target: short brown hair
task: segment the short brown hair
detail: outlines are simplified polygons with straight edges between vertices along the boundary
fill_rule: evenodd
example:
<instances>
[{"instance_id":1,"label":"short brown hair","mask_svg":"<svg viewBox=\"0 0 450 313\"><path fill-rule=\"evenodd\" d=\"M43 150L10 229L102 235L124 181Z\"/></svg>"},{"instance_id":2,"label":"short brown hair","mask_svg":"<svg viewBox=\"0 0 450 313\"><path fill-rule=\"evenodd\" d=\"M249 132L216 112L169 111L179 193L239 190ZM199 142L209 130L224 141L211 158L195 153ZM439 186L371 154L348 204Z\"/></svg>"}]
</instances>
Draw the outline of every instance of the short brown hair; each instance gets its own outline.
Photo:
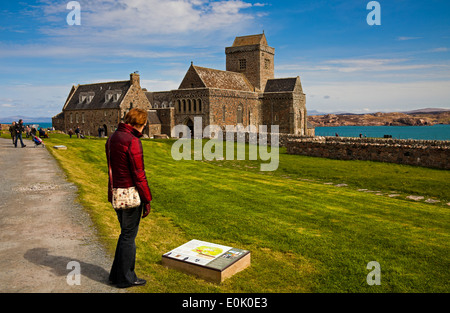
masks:
<instances>
[{"instance_id":1,"label":"short brown hair","mask_svg":"<svg viewBox=\"0 0 450 313\"><path fill-rule=\"evenodd\" d=\"M146 124L148 115L147 111L142 109L137 108L133 108L126 114L124 122L132 126L142 126Z\"/></svg>"}]
</instances>

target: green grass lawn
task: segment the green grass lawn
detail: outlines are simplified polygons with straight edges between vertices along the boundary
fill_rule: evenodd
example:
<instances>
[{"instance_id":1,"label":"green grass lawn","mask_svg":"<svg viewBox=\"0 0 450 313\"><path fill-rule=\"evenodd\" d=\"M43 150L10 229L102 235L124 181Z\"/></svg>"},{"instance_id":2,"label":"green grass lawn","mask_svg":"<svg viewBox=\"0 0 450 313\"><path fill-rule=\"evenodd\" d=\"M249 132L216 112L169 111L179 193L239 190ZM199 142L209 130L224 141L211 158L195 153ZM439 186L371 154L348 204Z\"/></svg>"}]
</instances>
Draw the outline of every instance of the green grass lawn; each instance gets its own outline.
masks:
<instances>
[{"instance_id":1,"label":"green grass lawn","mask_svg":"<svg viewBox=\"0 0 450 313\"><path fill-rule=\"evenodd\" d=\"M259 172L259 161L174 161L171 156L172 140L142 140L144 149L146 172L153 193L152 213L142 221L137 240L138 251L136 268L137 274L148 280L146 287L136 288L135 292L449 292L449 241L449 171L364 161L344 161L289 155L281 148L279 169L274 172ZM113 255L119 231L119 226L114 212L107 200L107 167L104 149L105 139L78 139L56 134L45 140L47 147L58 161L70 180L78 184L80 201L91 215L102 241ZM192 239L202 240L250 250L252 254L251 267L218 285L161 266L161 255ZM381 285L369 286L365 280L370 271L366 267L370 261L377 261L381 267ZM442 200L434 204L409 200L404 197L411 194ZM56 150L51 147L60 144L66 145L68 150ZM347 187L337 187L328 183L346 183ZM382 195L357 190L379 191ZM399 197L388 197L394 191Z\"/></svg>"}]
</instances>

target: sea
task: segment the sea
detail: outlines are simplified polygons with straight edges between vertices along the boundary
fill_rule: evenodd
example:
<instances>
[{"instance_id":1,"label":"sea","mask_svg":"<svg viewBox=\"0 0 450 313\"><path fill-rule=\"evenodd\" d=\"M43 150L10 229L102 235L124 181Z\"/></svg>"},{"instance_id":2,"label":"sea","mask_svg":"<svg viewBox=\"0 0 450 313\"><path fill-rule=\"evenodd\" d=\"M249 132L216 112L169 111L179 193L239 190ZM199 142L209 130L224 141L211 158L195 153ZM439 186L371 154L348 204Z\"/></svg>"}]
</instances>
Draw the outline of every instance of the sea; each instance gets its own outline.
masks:
<instances>
[{"instance_id":1,"label":"sea","mask_svg":"<svg viewBox=\"0 0 450 313\"><path fill-rule=\"evenodd\" d=\"M438 124L431 126L347 126L325 127L316 127L315 132L316 136L334 136L337 134L341 137L358 137L362 134L362 137L382 138L386 135L392 136L392 138L399 139L439 140L450 140L450 125L444 124ZM27 125L33 124L38 125L43 128L51 128L53 123L27 123Z\"/></svg>"},{"instance_id":2,"label":"sea","mask_svg":"<svg viewBox=\"0 0 450 313\"><path fill-rule=\"evenodd\" d=\"M450 125L446 124L438 124L431 126L347 126L325 127L315 127L315 136L336 136L337 133L341 137L358 137L362 134L362 137L380 138L384 138L385 135L391 136L396 139L407 139L430 140L450 140Z\"/></svg>"},{"instance_id":3,"label":"sea","mask_svg":"<svg viewBox=\"0 0 450 313\"><path fill-rule=\"evenodd\" d=\"M52 128L52 124L51 122L49 123L30 122L26 122L28 123L24 123L24 125L31 125L29 126L33 125L38 126L36 127L46 129L48 128Z\"/></svg>"}]
</instances>

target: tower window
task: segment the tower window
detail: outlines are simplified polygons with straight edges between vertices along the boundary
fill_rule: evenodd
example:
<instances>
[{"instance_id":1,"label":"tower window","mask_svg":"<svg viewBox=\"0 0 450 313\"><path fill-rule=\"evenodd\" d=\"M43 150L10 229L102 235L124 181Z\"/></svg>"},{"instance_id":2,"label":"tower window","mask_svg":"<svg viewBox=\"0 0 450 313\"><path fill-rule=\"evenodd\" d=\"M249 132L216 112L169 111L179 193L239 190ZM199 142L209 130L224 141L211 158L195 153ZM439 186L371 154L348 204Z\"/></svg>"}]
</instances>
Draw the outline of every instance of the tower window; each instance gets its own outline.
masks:
<instances>
[{"instance_id":1,"label":"tower window","mask_svg":"<svg viewBox=\"0 0 450 313\"><path fill-rule=\"evenodd\" d=\"M247 64L246 59L239 59L239 69L242 70L246 70L247 66Z\"/></svg>"},{"instance_id":2,"label":"tower window","mask_svg":"<svg viewBox=\"0 0 450 313\"><path fill-rule=\"evenodd\" d=\"M264 66L266 70L269 70L270 69L270 65L271 65L270 59L265 59Z\"/></svg>"}]
</instances>

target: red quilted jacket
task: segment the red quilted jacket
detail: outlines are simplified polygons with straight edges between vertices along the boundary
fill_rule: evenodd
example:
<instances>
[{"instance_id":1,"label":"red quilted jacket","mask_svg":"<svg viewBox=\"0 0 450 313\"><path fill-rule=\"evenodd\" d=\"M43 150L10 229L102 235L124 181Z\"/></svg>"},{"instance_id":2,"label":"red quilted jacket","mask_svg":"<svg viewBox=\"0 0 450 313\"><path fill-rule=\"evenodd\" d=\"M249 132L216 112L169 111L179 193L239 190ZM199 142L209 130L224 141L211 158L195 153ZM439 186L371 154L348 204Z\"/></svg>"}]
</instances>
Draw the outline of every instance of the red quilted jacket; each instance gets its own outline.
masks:
<instances>
[{"instance_id":1,"label":"red quilted jacket","mask_svg":"<svg viewBox=\"0 0 450 313\"><path fill-rule=\"evenodd\" d=\"M128 124L120 123L117 130L110 136L105 146L106 155L110 162L112 173L113 188L126 188L134 186L137 187L142 203L149 203L152 199L151 192L148 184L144 167L143 151L141 141L138 139L143 136L140 132ZM108 201L112 202L112 195L109 181L108 186Z\"/></svg>"}]
</instances>

